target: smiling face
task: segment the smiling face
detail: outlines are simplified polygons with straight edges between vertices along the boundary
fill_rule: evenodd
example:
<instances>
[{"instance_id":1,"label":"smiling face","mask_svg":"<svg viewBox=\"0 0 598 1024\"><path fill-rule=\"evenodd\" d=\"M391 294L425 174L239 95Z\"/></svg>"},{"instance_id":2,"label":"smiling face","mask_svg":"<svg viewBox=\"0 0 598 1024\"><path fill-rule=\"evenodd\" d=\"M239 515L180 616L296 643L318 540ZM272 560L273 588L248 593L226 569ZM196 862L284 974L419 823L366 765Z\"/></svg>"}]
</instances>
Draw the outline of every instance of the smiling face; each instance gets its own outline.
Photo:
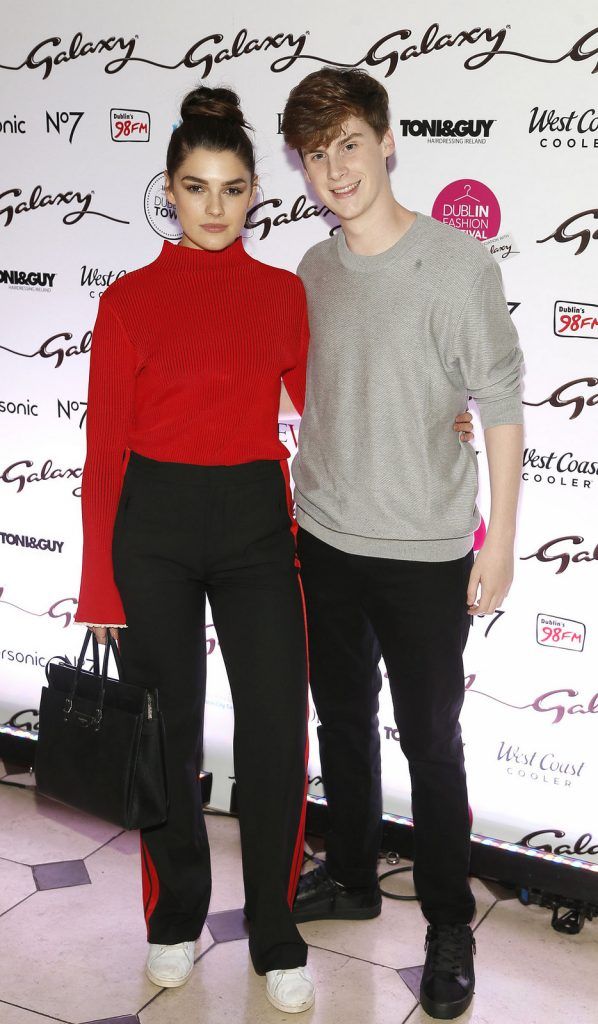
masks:
<instances>
[{"instance_id":1,"label":"smiling face","mask_svg":"<svg viewBox=\"0 0 598 1024\"><path fill-rule=\"evenodd\" d=\"M180 245L214 251L221 250L233 243L240 234L245 222L248 209L255 197L257 182L241 159L231 151L214 151L198 147L191 151L177 169L172 179L165 172L165 190L168 201L176 206L178 218L184 233Z\"/></svg>"},{"instance_id":2,"label":"smiling face","mask_svg":"<svg viewBox=\"0 0 598 1024\"><path fill-rule=\"evenodd\" d=\"M306 175L321 201L343 222L353 221L372 210L377 201L386 201L390 193L390 186L385 160L394 152L395 146L392 133L389 129L380 140L366 120L353 116L344 123L338 136L327 146L304 149L302 153Z\"/></svg>"}]
</instances>

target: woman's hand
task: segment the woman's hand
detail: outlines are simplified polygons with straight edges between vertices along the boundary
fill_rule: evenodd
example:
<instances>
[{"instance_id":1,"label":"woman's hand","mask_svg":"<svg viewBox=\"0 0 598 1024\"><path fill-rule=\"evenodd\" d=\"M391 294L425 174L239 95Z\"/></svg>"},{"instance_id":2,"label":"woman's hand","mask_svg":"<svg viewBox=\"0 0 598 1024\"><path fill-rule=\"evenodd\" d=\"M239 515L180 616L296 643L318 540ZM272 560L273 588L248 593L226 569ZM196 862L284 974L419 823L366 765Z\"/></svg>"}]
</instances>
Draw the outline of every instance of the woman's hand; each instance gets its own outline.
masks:
<instances>
[{"instance_id":1,"label":"woman's hand","mask_svg":"<svg viewBox=\"0 0 598 1024\"><path fill-rule=\"evenodd\" d=\"M108 628L111 636L118 642L118 627L110 627L97 625L88 627L92 630L99 644L105 644L107 640Z\"/></svg>"},{"instance_id":2,"label":"woman's hand","mask_svg":"<svg viewBox=\"0 0 598 1024\"><path fill-rule=\"evenodd\" d=\"M474 434L471 430L473 416L469 410L466 410L462 413L458 414L454 421L453 428L454 431L459 432L460 440L469 442L474 440Z\"/></svg>"}]
</instances>

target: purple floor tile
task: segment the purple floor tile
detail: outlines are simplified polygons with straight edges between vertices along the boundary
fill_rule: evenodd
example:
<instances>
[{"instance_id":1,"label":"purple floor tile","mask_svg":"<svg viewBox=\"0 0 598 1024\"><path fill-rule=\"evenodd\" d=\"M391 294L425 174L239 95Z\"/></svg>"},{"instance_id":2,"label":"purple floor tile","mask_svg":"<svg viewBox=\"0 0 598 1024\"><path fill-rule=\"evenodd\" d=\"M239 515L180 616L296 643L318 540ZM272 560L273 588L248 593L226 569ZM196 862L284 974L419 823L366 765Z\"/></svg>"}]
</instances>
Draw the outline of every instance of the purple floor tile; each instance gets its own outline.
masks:
<instances>
[{"instance_id":1,"label":"purple floor tile","mask_svg":"<svg viewBox=\"0 0 598 1024\"><path fill-rule=\"evenodd\" d=\"M124 1015L126 1016L113 1017L87 1022L84 1024L140 1024L139 1017L136 1015Z\"/></svg>"},{"instance_id":2,"label":"purple floor tile","mask_svg":"<svg viewBox=\"0 0 598 1024\"><path fill-rule=\"evenodd\" d=\"M420 989L420 984L423 971L423 965L398 970L399 975L416 998L419 999Z\"/></svg>"},{"instance_id":3,"label":"purple floor tile","mask_svg":"<svg viewBox=\"0 0 598 1024\"><path fill-rule=\"evenodd\" d=\"M209 914L207 918L207 924L215 942L226 942L246 938L248 934L247 923L241 908L233 910Z\"/></svg>"},{"instance_id":4,"label":"purple floor tile","mask_svg":"<svg viewBox=\"0 0 598 1024\"><path fill-rule=\"evenodd\" d=\"M91 884L91 880L88 874L86 866L83 860L71 860L73 861L54 862L32 866L34 879L38 890L46 890L87 884Z\"/></svg>"}]
</instances>

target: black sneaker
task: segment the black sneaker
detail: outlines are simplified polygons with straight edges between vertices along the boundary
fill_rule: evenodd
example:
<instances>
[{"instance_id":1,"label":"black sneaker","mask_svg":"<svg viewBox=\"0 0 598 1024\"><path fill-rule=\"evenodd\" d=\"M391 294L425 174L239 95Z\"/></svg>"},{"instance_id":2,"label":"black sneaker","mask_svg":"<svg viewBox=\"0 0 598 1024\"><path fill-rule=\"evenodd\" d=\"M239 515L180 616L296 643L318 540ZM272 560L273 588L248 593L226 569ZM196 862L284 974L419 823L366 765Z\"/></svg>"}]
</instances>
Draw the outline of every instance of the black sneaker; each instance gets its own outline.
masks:
<instances>
[{"instance_id":1,"label":"black sneaker","mask_svg":"<svg viewBox=\"0 0 598 1024\"><path fill-rule=\"evenodd\" d=\"M348 889L335 882L328 874L324 865L321 865L300 877L293 909L293 920L298 923L316 920L361 920L374 918L381 913L381 895L377 885L372 888Z\"/></svg>"},{"instance_id":2,"label":"black sneaker","mask_svg":"<svg viewBox=\"0 0 598 1024\"><path fill-rule=\"evenodd\" d=\"M420 988L420 1002L427 1014L433 1018L447 1020L456 1018L466 1010L473 998L475 979L473 961L476 946L472 931L468 925L454 924L450 925L428 926L425 945L426 957Z\"/></svg>"}]
</instances>

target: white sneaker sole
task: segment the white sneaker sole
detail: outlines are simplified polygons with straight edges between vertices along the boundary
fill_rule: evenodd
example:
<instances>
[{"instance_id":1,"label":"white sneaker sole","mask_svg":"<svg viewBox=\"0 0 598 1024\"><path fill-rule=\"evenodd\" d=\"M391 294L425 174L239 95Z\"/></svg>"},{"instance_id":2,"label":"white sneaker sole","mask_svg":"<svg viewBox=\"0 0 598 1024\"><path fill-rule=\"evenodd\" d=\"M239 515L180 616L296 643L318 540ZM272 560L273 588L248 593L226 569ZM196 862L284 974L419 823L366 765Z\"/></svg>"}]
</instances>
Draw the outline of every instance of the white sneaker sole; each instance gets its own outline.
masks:
<instances>
[{"instance_id":1,"label":"white sneaker sole","mask_svg":"<svg viewBox=\"0 0 598 1024\"><path fill-rule=\"evenodd\" d=\"M162 988L173 988L180 987L187 982L193 970L193 965L187 974L181 979L174 980L170 979L163 979L153 973L150 967L146 965L145 973L149 980L155 985Z\"/></svg>"},{"instance_id":2,"label":"white sneaker sole","mask_svg":"<svg viewBox=\"0 0 598 1024\"><path fill-rule=\"evenodd\" d=\"M310 999L299 1005L289 1005L277 1000L266 988L266 995L270 1003L277 1009L283 1012L290 1013L300 1013L309 1009L314 1005L315 999L315 993L312 993Z\"/></svg>"}]
</instances>

